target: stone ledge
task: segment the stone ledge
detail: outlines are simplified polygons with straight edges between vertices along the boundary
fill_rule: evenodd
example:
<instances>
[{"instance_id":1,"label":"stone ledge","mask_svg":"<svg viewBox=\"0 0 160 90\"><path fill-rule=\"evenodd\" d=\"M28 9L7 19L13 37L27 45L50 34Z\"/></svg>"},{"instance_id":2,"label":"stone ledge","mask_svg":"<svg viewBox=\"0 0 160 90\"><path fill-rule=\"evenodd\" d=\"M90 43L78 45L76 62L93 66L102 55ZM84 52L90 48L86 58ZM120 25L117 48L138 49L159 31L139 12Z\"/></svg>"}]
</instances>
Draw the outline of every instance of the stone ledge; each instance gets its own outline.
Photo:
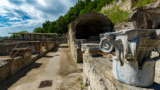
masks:
<instances>
[{"instance_id":1,"label":"stone ledge","mask_svg":"<svg viewBox=\"0 0 160 90\"><path fill-rule=\"evenodd\" d=\"M99 77L100 77L100 80L104 82L102 83L105 84L108 88L110 90L117 90L115 89L122 90L159 90L160 86L160 84L159 84L155 82L151 87L145 88L137 87L128 85L120 82L115 79L112 74L112 61L107 58L103 57L97 57L85 56L85 60L86 60L88 61L84 61L84 65L85 64L83 68L84 68L84 73L90 81L90 79L91 77L89 76L96 77L94 78ZM91 81L90 84L92 86L91 84L93 83ZM99 89L102 90L106 90L104 89ZM89 72L90 74L88 74ZM91 75L91 74L92 74L94 75ZM98 90L97 88L96 90Z\"/></svg>"}]
</instances>

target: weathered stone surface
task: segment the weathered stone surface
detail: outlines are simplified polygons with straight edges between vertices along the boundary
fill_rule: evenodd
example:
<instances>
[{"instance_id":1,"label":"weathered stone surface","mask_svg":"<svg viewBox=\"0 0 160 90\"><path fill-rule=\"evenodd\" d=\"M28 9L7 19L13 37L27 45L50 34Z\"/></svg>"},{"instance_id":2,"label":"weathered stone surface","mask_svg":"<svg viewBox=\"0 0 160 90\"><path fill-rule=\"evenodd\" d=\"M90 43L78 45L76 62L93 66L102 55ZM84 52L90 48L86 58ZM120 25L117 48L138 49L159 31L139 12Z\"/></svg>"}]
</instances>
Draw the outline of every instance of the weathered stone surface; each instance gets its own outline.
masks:
<instances>
[{"instance_id":1,"label":"weathered stone surface","mask_svg":"<svg viewBox=\"0 0 160 90\"><path fill-rule=\"evenodd\" d=\"M50 41L46 41L45 43L44 41L44 45L46 50L50 50L54 47L55 43L55 42Z\"/></svg>"},{"instance_id":2,"label":"weathered stone surface","mask_svg":"<svg viewBox=\"0 0 160 90\"><path fill-rule=\"evenodd\" d=\"M124 3L119 6L119 9L125 11L130 11L131 9L132 4L132 0L126 0Z\"/></svg>"},{"instance_id":3,"label":"weathered stone surface","mask_svg":"<svg viewBox=\"0 0 160 90\"><path fill-rule=\"evenodd\" d=\"M100 49L99 44L93 43L84 43L86 44L82 44L81 51L84 52L85 55L97 55L99 53Z\"/></svg>"},{"instance_id":4,"label":"weathered stone surface","mask_svg":"<svg viewBox=\"0 0 160 90\"><path fill-rule=\"evenodd\" d=\"M69 41L68 39L69 43L69 44L73 57L74 58L77 63L78 61L78 63L83 61L81 48L81 44L88 43L99 43L100 41L99 34L101 33L110 32L114 31L112 22L105 16L101 14L92 12L89 13L87 13L80 16L78 18L71 22L71 24L69 26L69 36L68 34Z\"/></svg>"},{"instance_id":5,"label":"weathered stone surface","mask_svg":"<svg viewBox=\"0 0 160 90\"><path fill-rule=\"evenodd\" d=\"M42 52L42 47L41 49L42 45L42 42L37 41L33 41L27 42L28 41L24 42L26 41L22 42L18 42L12 43L0 44L0 48L1 46L0 51L0 55L9 55L12 50L12 49L17 48L30 48L32 50L32 54L41 54Z\"/></svg>"},{"instance_id":6,"label":"weathered stone surface","mask_svg":"<svg viewBox=\"0 0 160 90\"><path fill-rule=\"evenodd\" d=\"M115 59L114 61L113 59L113 76L118 80L122 82L127 83L127 84L136 86L145 87L151 86L154 82L155 68L154 70L155 66L155 63L156 61L152 59L147 60L149 61L144 62L143 69L139 69L138 67L138 63L136 62L131 65L126 63L125 62L123 66L120 66L120 62L119 61Z\"/></svg>"},{"instance_id":7,"label":"weathered stone surface","mask_svg":"<svg viewBox=\"0 0 160 90\"><path fill-rule=\"evenodd\" d=\"M160 11L160 7L159 9L160 5L160 3L158 0L158 2L146 5L147 6L140 7L133 9L131 14L129 16L132 22L134 23L135 27L135 28L142 29L160 29L160 16L159 18Z\"/></svg>"},{"instance_id":8,"label":"weathered stone surface","mask_svg":"<svg viewBox=\"0 0 160 90\"><path fill-rule=\"evenodd\" d=\"M125 84L115 79L112 73L113 66L112 64L113 62L109 60L107 59L109 58L100 57L94 58L96 57L87 56L85 55L83 56L85 61L86 61L83 66L83 80L84 84L88 84L89 85L88 89L91 90L159 90L160 86L160 84L156 83L154 83L151 87L145 88L137 87ZM105 88L101 88L105 86L107 88L103 89ZM101 83L100 85L97 83ZM157 65L158 67L158 62ZM151 73L146 73L149 74ZM155 80L157 79L156 77Z\"/></svg>"},{"instance_id":9,"label":"weathered stone surface","mask_svg":"<svg viewBox=\"0 0 160 90\"><path fill-rule=\"evenodd\" d=\"M106 46L106 44L102 42L106 41L114 46L116 50L116 56L113 60L113 76L118 80L127 84L135 86L146 87L150 86L154 83L155 67L156 58L150 59L151 55L151 51L160 44L159 35L160 37L160 30L141 30L135 29L137 30L126 30L117 32L113 32L109 33L101 34L101 38L103 38L100 44L100 46ZM106 47L101 47L102 51Z\"/></svg>"},{"instance_id":10,"label":"weathered stone surface","mask_svg":"<svg viewBox=\"0 0 160 90\"><path fill-rule=\"evenodd\" d=\"M0 76L0 82L1 82L7 78L8 78L19 70L23 68L39 58L47 53L48 53L49 50L47 50L44 52L42 51L42 52L39 50L43 50L42 49L42 43L36 43L35 41L35 43L38 49L40 53L41 52L40 54L32 55L31 50L32 49L23 48L25 49L21 48L13 50L15 51L13 54L13 55L16 54L14 58L12 59L7 59L0 62L0 73L1 71ZM31 46L33 44L32 42ZM21 49L20 50L20 51L18 50ZM16 52L18 51L19 51L19 52Z\"/></svg>"},{"instance_id":11,"label":"weathered stone surface","mask_svg":"<svg viewBox=\"0 0 160 90\"><path fill-rule=\"evenodd\" d=\"M121 4L122 2L122 0L116 0L116 2L111 3L103 7L102 8L101 10L103 11L107 9L111 9L115 6L117 6Z\"/></svg>"},{"instance_id":12,"label":"weathered stone surface","mask_svg":"<svg viewBox=\"0 0 160 90\"><path fill-rule=\"evenodd\" d=\"M124 23L116 24L114 27L115 31L118 31L132 29L136 29L134 23L132 22L122 22Z\"/></svg>"}]
</instances>

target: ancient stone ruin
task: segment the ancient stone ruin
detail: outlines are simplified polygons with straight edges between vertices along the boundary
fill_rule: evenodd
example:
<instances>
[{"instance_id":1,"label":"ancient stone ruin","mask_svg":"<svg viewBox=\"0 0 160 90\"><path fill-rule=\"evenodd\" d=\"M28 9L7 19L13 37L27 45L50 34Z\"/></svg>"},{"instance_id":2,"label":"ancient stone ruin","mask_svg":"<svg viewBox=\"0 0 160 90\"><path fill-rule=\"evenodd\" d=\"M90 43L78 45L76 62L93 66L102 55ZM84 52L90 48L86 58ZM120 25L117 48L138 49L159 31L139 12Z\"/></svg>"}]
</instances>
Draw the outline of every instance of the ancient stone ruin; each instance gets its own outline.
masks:
<instances>
[{"instance_id":1,"label":"ancient stone ruin","mask_svg":"<svg viewBox=\"0 0 160 90\"><path fill-rule=\"evenodd\" d=\"M100 41L100 39L99 34L107 32L111 32L114 31L112 22L105 16L101 14L92 12L88 13L87 13L80 16L75 20L74 21L70 23L69 32L69 37L68 35L69 41L69 46L71 47L71 51L77 63L83 62L82 57L81 44L86 43L97 43L97 45Z\"/></svg>"},{"instance_id":2,"label":"ancient stone ruin","mask_svg":"<svg viewBox=\"0 0 160 90\"><path fill-rule=\"evenodd\" d=\"M73 56L76 62L83 62L83 83L90 86L87 88L90 90L158 90L160 87L160 80L159 76L160 76L159 70L160 70L159 64L160 60L159 58L160 48L160 32L159 28L160 22L159 13L159 3L153 3L152 5L148 5L144 7L138 8L133 9L131 14L129 16L130 22L125 22L119 25L115 25L114 29L113 28L112 24L108 18L104 16L97 13L87 13L79 17L74 21L70 24L69 31L69 45ZM153 52L157 54L157 56L154 56Z\"/></svg>"},{"instance_id":3,"label":"ancient stone ruin","mask_svg":"<svg viewBox=\"0 0 160 90\"><path fill-rule=\"evenodd\" d=\"M113 57L113 68L112 73L113 71L113 76L118 80L125 83L130 85L143 87L147 87L151 86L154 82L155 69L155 65L157 58L151 58L151 51L155 48L157 48L160 43L160 30L141 30L137 29L135 30L126 30L117 32L101 34L102 39L101 42L100 46L103 48L100 48L104 51L106 48L106 44L107 46L109 42L110 43L115 47L116 51L116 55L117 56Z\"/></svg>"}]
</instances>

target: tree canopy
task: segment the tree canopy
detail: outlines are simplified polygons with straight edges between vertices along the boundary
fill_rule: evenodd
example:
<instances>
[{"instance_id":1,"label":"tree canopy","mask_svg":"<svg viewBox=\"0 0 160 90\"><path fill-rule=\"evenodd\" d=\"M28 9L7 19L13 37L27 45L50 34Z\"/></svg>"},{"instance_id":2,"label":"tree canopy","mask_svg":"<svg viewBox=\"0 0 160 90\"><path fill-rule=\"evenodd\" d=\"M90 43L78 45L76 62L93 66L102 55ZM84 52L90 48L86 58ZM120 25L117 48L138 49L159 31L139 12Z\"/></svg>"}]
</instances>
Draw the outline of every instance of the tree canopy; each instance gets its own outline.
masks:
<instances>
[{"instance_id":1,"label":"tree canopy","mask_svg":"<svg viewBox=\"0 0 160 90\"><path fill-rule=\"evenodd\" d=\"M68 32L68 28L67 26L68 24L79 16L85 13L92 12L99 12L104 5L105 7L105 5L110 3L111 2L116 0L78 0L78 1L75 5L74 7L70 7L70 8L67 13L63 16L60 16L57 20L53 21L49 21L49 20L43 23L42 26L43 27L38 27L33 30L34 33L57 33L61 34L66 33Z\"/></svg>"},{"instance_id":2,"label":"tree canopy","mask_svg":"<svg viewBox=\"0 0 160 90\"><path fill-rule=\"evenodd\" d=\"M21 31L18 33L30 33L27 31ZM13 34L9 37L12 38L14 37L14 34ZM21 36L19 34L15 34L15 36Z\"/></svg>"}]
</instances>

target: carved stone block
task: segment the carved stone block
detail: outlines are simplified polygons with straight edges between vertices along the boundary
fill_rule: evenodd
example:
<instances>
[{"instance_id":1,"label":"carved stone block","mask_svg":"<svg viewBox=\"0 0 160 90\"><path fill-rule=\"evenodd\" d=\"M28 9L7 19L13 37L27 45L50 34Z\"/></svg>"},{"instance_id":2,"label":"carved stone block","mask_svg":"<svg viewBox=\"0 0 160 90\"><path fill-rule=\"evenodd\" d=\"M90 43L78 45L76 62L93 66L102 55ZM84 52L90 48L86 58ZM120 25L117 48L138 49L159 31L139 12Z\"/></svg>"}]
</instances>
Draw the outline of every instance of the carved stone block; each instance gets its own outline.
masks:
<instances>
[{"instance_id":1,"label":"carved stone block","mask_svg":"<svg viewBox=\"0 0 160 90\"><path fill-rule=\"evenodd\" d=\"M106 42L107 42L107 44L113 45L114 46L116 51L116 55L113 60L113 76L118 80L127 84L133 85L134 86L147 87L152 85L154 81L155 67L155 59L151 59L151 51L159 46L160 42L160 37L159 39L160 34L160 30L156 29L148 30L150 29L144 30L139 30L135 29L137 30L127 30L116 32L107 33L103 34L100 35L101 39L100 47L103 52L105 52L109 49L106 49L106 43L103 43Z\"/></svg>"}]
</instances>

